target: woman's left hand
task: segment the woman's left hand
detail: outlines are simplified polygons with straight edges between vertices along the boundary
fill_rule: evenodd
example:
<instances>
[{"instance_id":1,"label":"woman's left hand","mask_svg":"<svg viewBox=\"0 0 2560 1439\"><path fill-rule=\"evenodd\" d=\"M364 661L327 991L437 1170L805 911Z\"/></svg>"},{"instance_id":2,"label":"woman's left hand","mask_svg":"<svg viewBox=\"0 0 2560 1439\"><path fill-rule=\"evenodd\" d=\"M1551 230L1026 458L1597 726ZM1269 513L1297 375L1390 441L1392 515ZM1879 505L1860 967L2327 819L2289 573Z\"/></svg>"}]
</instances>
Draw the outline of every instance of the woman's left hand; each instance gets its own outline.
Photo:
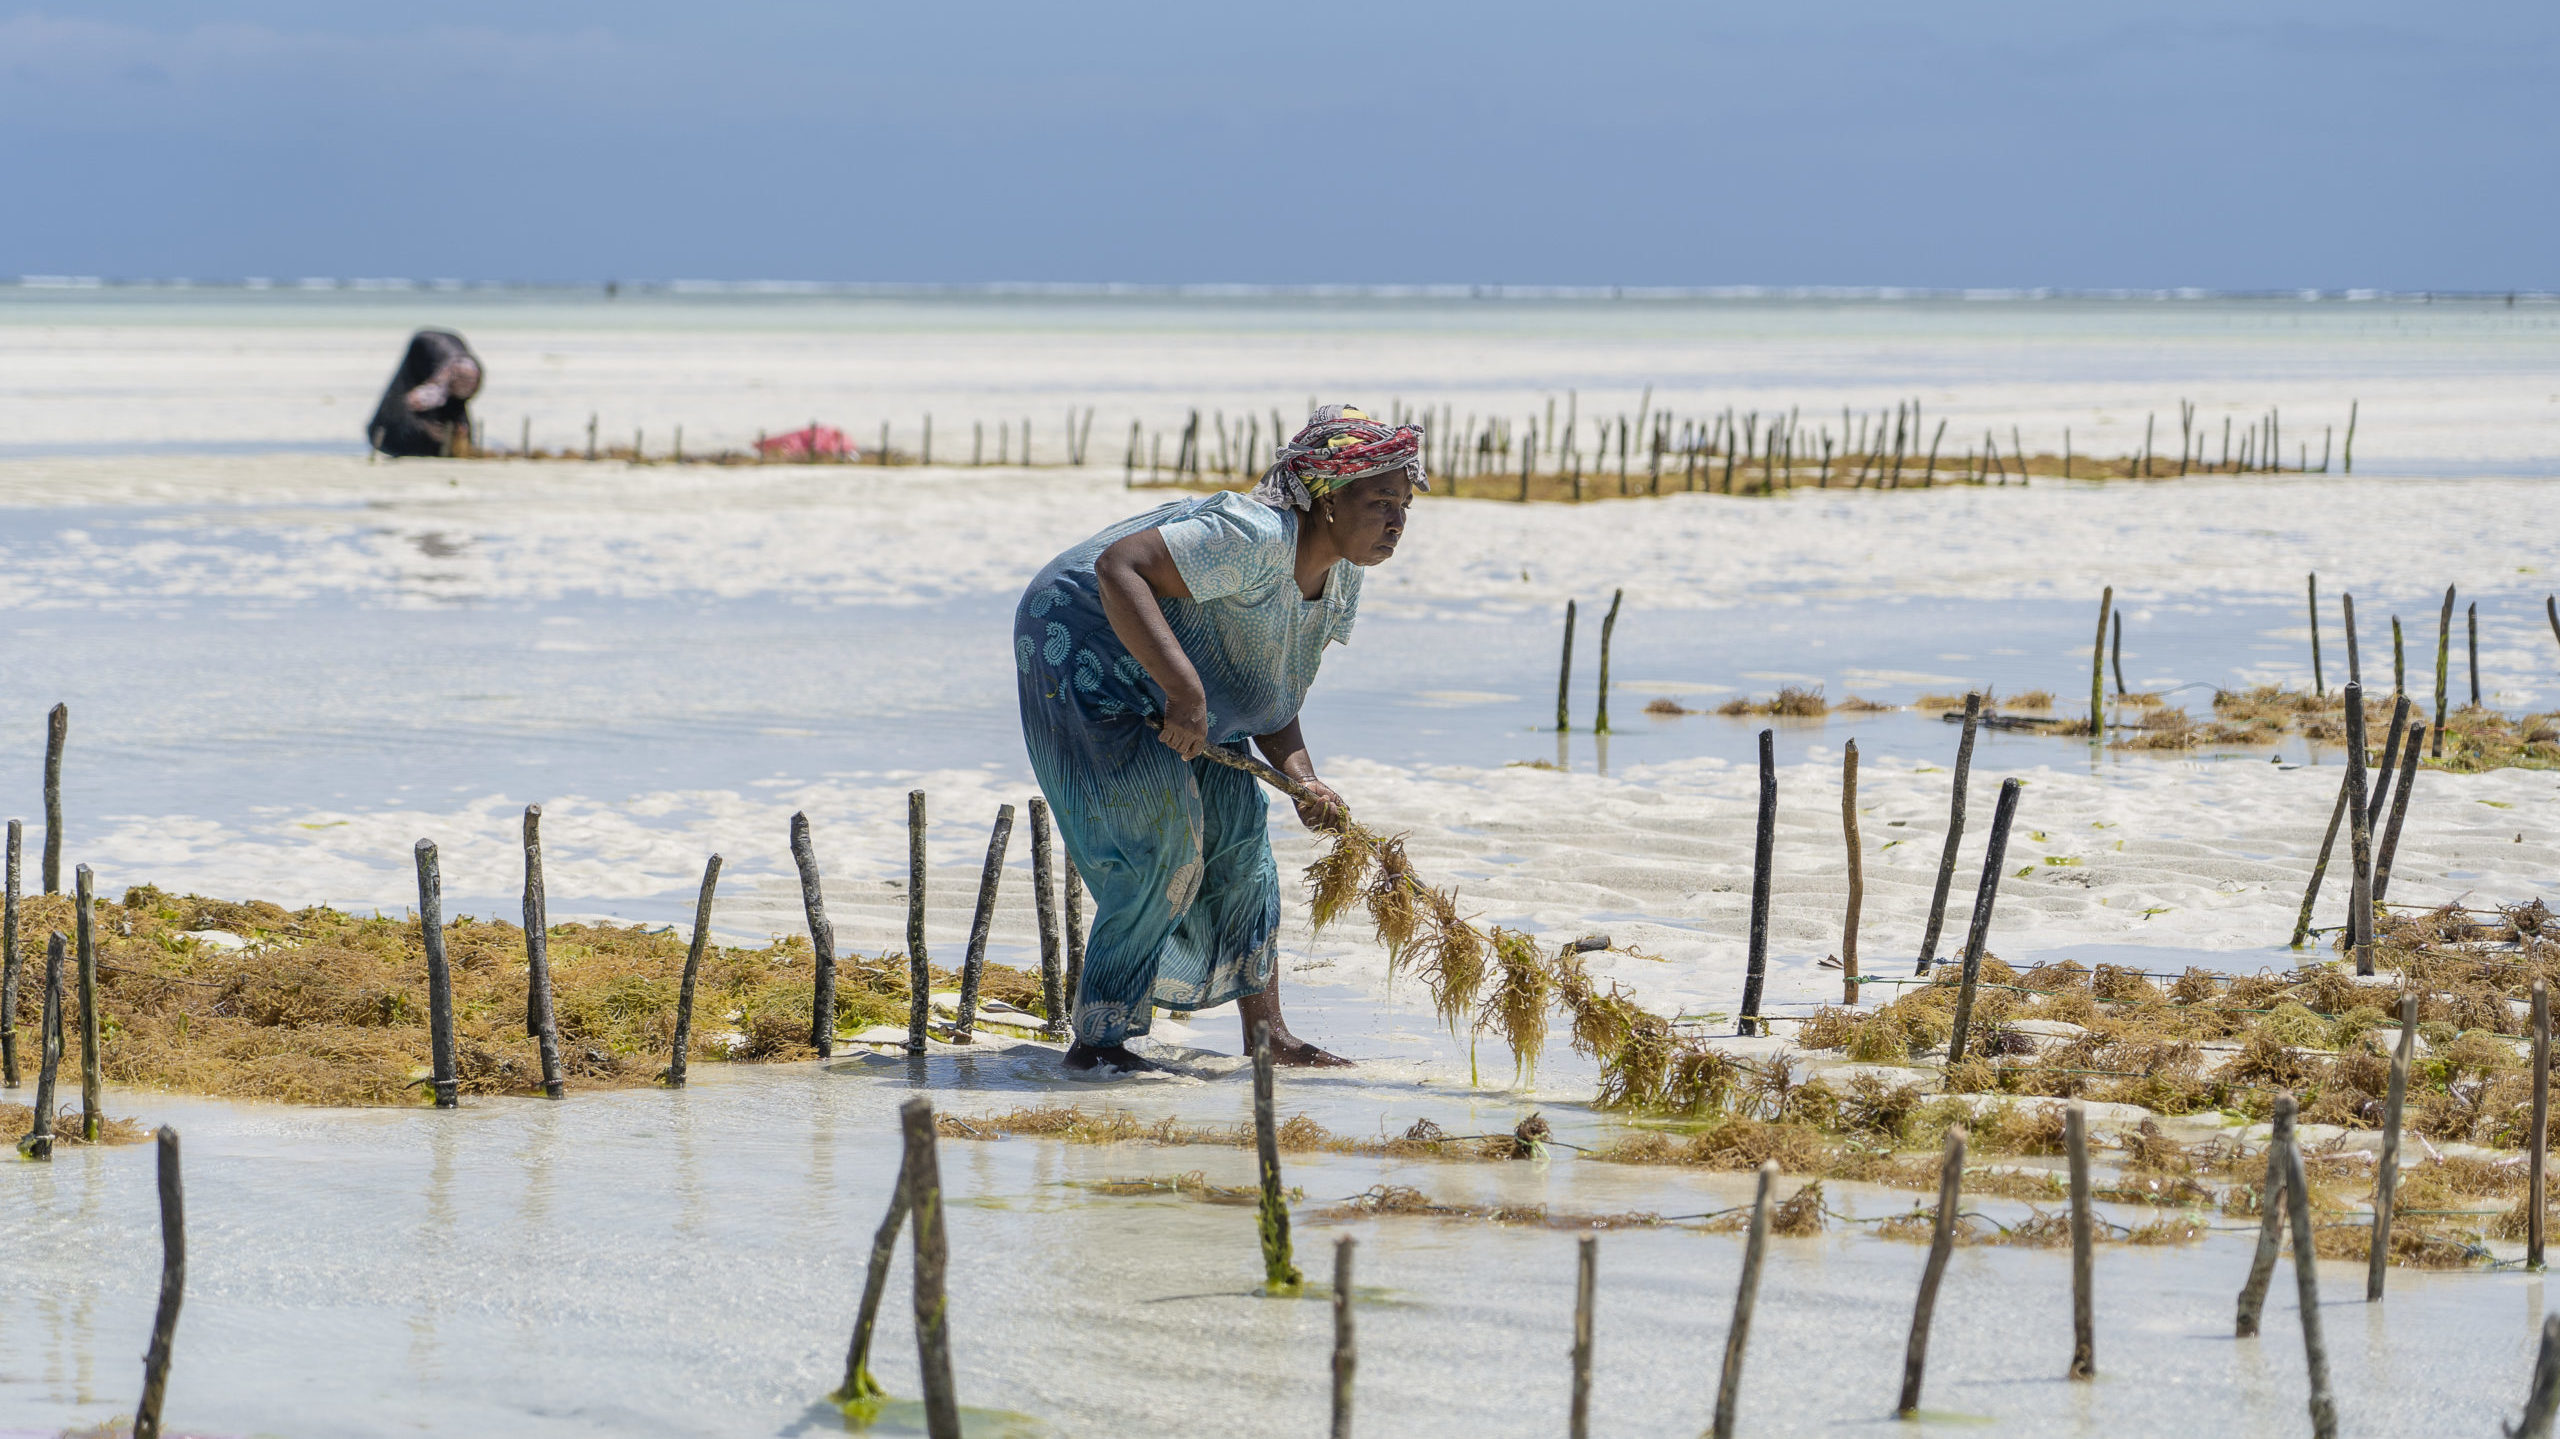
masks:
<instances>
[{"instance_id":1,"label":"woman's left hand","mask_svg":"<svg viewBox=\"0 0 2560 1439\"><path fill-rule=\"evenodd\" d=\"M1348 816L1348 807L1338 794L1322 781L1311 776L1297 776L1300 782L1314 797L1317 802L1293 798L1301 822L1312 831L1333 827Z\"/></svg>"}]
</instances>

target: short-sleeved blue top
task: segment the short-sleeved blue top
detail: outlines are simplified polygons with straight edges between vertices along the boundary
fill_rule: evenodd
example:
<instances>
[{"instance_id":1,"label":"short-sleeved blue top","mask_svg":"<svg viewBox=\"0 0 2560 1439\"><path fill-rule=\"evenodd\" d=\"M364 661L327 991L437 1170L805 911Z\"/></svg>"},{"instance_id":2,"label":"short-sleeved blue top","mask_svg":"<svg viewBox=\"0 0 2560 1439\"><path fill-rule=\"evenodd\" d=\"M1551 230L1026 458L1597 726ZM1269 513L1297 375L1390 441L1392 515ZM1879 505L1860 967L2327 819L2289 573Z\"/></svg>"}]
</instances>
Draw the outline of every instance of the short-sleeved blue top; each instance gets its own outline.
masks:
<instances>
[{"instance_id":1,"label":"short-sleeved blue top","mask_svg":"<svg viewBox=\"0 0 2560 1439\"><path fill-rule=\"evenodd\" d=\"M1331 566L1320 599L1304 600L1294 577L1299 514L1272 508L1241 493L1228 492L1160 507L1107 528L1056 557L1035 576L1016 612L1015 638L1017 666L1026 677L1045 669L1059 678L1050 695L1090 722L1163 711L1163 693L1112 632L1100 600L1094 565L1104 548L1129 534L1158 529L1193 598L1158 601L1174 635L1201 678L1209 708L1208 736L1214 744L1275 732L1297 716L1329 642L1345 642L1356 620L1361 574L1348 560Z\"/></svg>"}]
</instances>

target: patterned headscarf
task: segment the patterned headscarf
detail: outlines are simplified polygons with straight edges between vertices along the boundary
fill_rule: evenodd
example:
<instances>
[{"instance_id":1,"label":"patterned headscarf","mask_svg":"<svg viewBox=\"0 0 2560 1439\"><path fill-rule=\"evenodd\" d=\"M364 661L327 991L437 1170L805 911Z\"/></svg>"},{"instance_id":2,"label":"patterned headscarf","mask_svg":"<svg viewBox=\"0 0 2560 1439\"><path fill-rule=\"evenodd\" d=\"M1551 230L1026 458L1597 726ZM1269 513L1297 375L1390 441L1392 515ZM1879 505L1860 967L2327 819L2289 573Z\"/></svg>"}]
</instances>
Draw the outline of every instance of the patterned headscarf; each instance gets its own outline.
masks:
<instances>
[{"instance_id":1,"label":"patterned headscarf","mask_svg":"<svg viewBox=\"0 0 2560 1439\"><path fill-rule=\"evenodd\" d=\"M1404 471L1418 490L1429 490L1421 453L1422 429L1413 425L1391 426L1377 422L1351 405L1328 405L1315 410L1304 428L1278 448L1276 462L1265 471L1252 497L1277 509L1309 510L1317 499L1367 477Z\"/></svg>"}]
</instances>

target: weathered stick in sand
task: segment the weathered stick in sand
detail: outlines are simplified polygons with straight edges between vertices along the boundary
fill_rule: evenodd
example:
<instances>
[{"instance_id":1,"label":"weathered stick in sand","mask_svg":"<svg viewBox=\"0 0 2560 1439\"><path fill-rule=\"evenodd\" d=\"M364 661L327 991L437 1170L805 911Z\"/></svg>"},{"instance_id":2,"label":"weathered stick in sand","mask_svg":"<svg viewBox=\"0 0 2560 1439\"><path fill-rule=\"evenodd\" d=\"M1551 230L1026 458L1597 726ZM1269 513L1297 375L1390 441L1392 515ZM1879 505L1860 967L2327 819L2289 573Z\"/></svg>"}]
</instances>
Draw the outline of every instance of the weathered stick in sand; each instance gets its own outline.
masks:
<instances>
[{"instance_id":1,"label":"weathered stick in sand","mask_svg":"<svg viewBox=\"0 0 2560 1439\"><path fill-rule=\"evenodd\" d=\"M2351 680L2345 691L2345 716L2347 731L2347 767L2350 789L2349 810L2352 878L2348 918L2350 943L2358 976L2372 974L2370 879L2372 856L2372 833L2366 798L2366 739L2363 695L2360 683Z\"/></svg>"},{"instance_id":2,"label":"weathered stick in sand","mask_svg":"<svg viewBox=\"0 0 2560 1439\"><path fill-rule=\"evenodd\" d=\"M1556 729L1559 734L1570 731L1569 712L1569 689L1573 641L1576 617L1576 601L1569 599L1565 614L1556 713Z\"/></svg>"},{"instance_id":3,"label":"weathered stick in sand","mask_svg":"<svg viewBox=\"0 0 2560 1439\"><path fill-rule=\"evenodd\" d=\"M2476 601L2466 604L2469 706L2476 710L2483 704L2479 678L2478 644L2479 633Z\"/></svg>"},{"instance_id":4,"label":"weathered stick in sand","mask_svg":"<svg viewBox=\"0 0 2560 1439\"><path fill-rule=\"evenodd\" d=\"M1858 752L1854 738L1844 746L1842 811L1848 871L1848 888L1841 957L1845 1004L1856 1005L1860 999L1857 941L1863 898L1863 858L1857 818L1856 799Z\"/></svg>"},{"instance_id":5,"label":"weathered stick in sand","mask_svg":"<svg viewBox=\"0 0 2560 1439\"><path fill-rule=\"evenodd\" d=\"M171 1363L174 1333L183 1300L186 1271L185 1217L178 1132L165 1125L157 1130L157 1185L163 1245L163 1259L158 1300L145 1363L144 1382L133 1426L134 1439L159 1439L166 1382Z\"/></svg>"},{"instance_id":6,"label":"weathered stick in sand","mask_svg":"<svg viewBox=\"0 0 2560 1439\"><path fill-rule=\"evenodd\" d=\"M805 914L812 943L814 987L809 1042L821 1058L831 1057L835 1031L836 954L832 927L825 910L820 871L814 850L811 828L805 812L796 812L789 823L789 841L799 878Z\"/></svg>"},{"instance_id":7,"label":"weathered stick in sand","mask_svg":"<svg viewBox=\"0 0 2560 1439\"><path fill-rule=\"evenodd\" d=\"M2281 1092L2274 1098L2270 1138L2265 1153L2265 1172L2259 1197L2261 1225L2251 1265L2237 1300L2235 1335L2241 1338L2256 1337L2260 1332L2264 1303L2282 1248L2286 1213L2287 1155L2294 1141L2297 1102L2290 1092Z\"/></svg>"},{"instance_id":8,"label":"weathered stick in sand","mask_svg":"<svg viewBox=\"0 0 2560 1439\"><path fill-rule=\"evenodd\" d=\"M42 879L46 895L60 894L63 821L61 793L61 770L67 738L68 716L67 705L58 703L48 713L47 740L43 779L46 833L42 859Z\"/></svg>"},{"instance_id":9,"label":"weathered stick in sand","mask_svg":"<svg viewBox=\"0 0 2560 1439\"><path fill-rule=\"evenodd\" d=\"M2093 1223L2085 1103L2075 1098L2066 1107L2065 1120L2071 1211L2074 1346L2068 1376L2076 1381L2094 1378Z\"/></svg>"},{"instance_id":10,"label":"weathered stick in sand","mask_svg":"<svg viewBox=\"0 0 2560 1439\"><path fill-rule=\"evenodd\" d=\"M1963 1061L1981 964L2000 881L2006 843L2015 812L2022 782L2014 778L2002 781L1963 956L1953 1034L1949 1043L1947 1065L1952 1066Z\"/></svg>"},{"instance_id":11,"label":"weathered stick in sand","mask_svg":"<svg viewBox=\"0 0 2560 1439\"><path fill-rule=\"evenodd\" d=\"M1603 622L1600 644L1598 668L1598 697L1594 733L1603 734L1610 732L1608 705L1610 682L1610 664L1613 633L1623 597L1623 589L1615 589Z\"/></svg>"},{"instance_id":12,"label":"weathered stick in sand","mask_svg":"<svg viewBox=\"0 0 2560 1439\"><path fill-rule=\"evenodd\" d=\"M2315 684L2315 697L2325 699L2325 685L2322 670L2317 594L2317 582L2316 571L2308 574L2308 585L2311 652Z\"/></svg>"},{"instance_id":13,"label":"weathered stick in sand","mask_svg":"<svg viewBox=\"0 0 2560 1439\"><path fill-rule=\"evenodd\" d=\"M49 936L45 993L40 1016L40 1057L30 1132L19 1140L19 1153L32 1160L50 1160L52 1153L55 1094L63 1046L61 1029L63 1004L62 972L66 954L66 940L58 930Z\"/></svg>"},{"instance_id":14,"label":"weathered stick in sand","mask_svg":"<svg viewBox=\"0 0 2560 1439\"><path fill-rule=\"evenodd\" d=\"M1596 1290L1597 1236L1584 1236L1578 1241L1577 1256L1576 1304L1571 1355L1572 1381L1569 1432L1571 1439L1589 1439Z\"/></svg>"},{"instance_id":15,"label":"weathered stick in sand","mask_svg":"<svg viewBox=\"0 0 2560 1439\"><path fill-rule=\"evenodd\" d=\"M892 1185L888 1208L875 1234L864 1289L846 1359L844 1381L833 1397L840 1405L884 1396L886 1392L869 1370L868 1364L879 1307L885 1293L897 1241L910 1207L909 1175L902 1155L902 1163Z\"/></svg>"},{"instance_id":16,"label":"weathered stick in sand","mask_svg":"<svg viewBox=\"0 0 2560 1439\"><path fill-rule=\"evenodd\" d=\"M1353 1290L1355 1238L1346 1234L1337 1240L1332 1305L1334 1328L1332 1374L1330 1439L1351 1439L1354 1385L1357 1366L1357 1348L1352 1306Z\"/></svg>"},{"instance_id":17,"label":"weathered stick in sand","mask_svg":"<svg viewBox=\"0 0 2560 1439\"><path fill-rule=\"evenodd\" d=\"M18 940L21 887L22 822L14 818L6 822L5 897L0 899L0 1078L5 1080L5 1088L16 1089L20 1083L16 1020L21 971Z\"/></svg>"},{"instance_id":18,"label":"weathered stick in sand","mask_svg":"<svg viewBox=\"0 0 2560 1439\"><path fill-rule=\"evenodd\" d=\"M1256 1131L1258 1176L1260 1189L1258 1219L1267 1290L1273 1293L1296 1293L1304 1279L1293 1260L1288 1208L1279 1168L1274 1077L1268 1023L1256 1025L1253 1058L1253 1105Z\"/></svg>"},{"instance_id":19,"label":"weathered stick in sand","mask_svg":"<svg viewBox=\"0 0 2560 1439\"><path fill-rule=\"evenodd\" d=\"M1064 980L1065 1009L1063 1015L1068 1034L1072 1036L1074 1012L1079 996L1084 957L1083 890L1080 876L1071 854L1065 857L1061 878L1064 906L1066 961Z\"/></svg>"},{"instance_id":20,"label":"weathered stick in sand","mask_svg":"<svg viewBox=\"0 0 2560 1439\"><path fill-rule=\"evenodd\" d=\"M419 888L419 921L426 962L429 997L432 1088L436 1108L452 1108L458 1104L458 1079L456 1066L451 977L444 940L437 847L424 837L415 843L414 855Z\"/></svg>"},{"instance_id":21,"label":"weathered stick in sand","mask_svg":"<svg viewBox=\"0 0 2560 1439\"><path fill-rule=\"evenodd\" d=\"M925 917L927 870L926 832L927 827L925 791L915 790L908 795L909 864L907 941L911 990L907 1050L916 1056L925 1053L930 1015L930 970L926 952Z\"/></svg>"},{"instance_id":22,"label":"weathered stick in sand","mask_svg":"<svg viewBox=\"0 0 2560 1439\"><path fill-rule=\"evenodd\" d=\"M2382 823L2403 743L2408 737L2410 704L2406 694L2394 697L2393 719L2386 735L2386 742L2381 761L2368 780L2367 816L2369 825Z\"/></svg>"},{"instance_id":23,"label":"weathered stick in sand","mask_svg":"<svg viewBox=\"0 0 2560 1439\"><path fill-rule=\"evenodd\" d=\"M2354 777L2352 773L2342 776L2339 792L2307 886L2290 947L2298 950L2303 946L2311 928L2314 907L2331 858L2336 838L2354 789Z\"/></svg>"},{"instance_id":24,"label":"weathered stick in sand","mask_svg":"<svg viewBox=\"0 0 2560 1439\"><path fill-rule=\"evenodd\" d=\"M929 1100L918 1097L900 1107L905 1148L904 1170L913 1226L914 1281L913 1308L927 1428L930 1439L962 1439L951 1360L945 1282L948 1259L948 1243L938 1164L934 1110Z\"/></svg>"},{"instance_id":25,"label":"weathered stick in sand","mask_svg":"<svg viewBox=\"0 0 2560 1439\"><path fill-rule=\"evenodd\" d=\"M2545 1230L2545 1205L2551 1051L2551 1015L2546 981L2535 978L2531 990L2533 1093L2529 1136L2529 1170L2526 1268L2538 1272L2544 1268Z\"/></svg>"},{"instance_id":26,"label":"weathered stick in sand","mask_svg":"<svg viewBox=\"0 0 2560 1439\"><path fill-rule=\"evenodd\" d=\"M2443 732L2448 715L2449 693L2449 658L2450 628L2456 601L2456 588L2449 585L2445 593L2440 616L2439 635L2435 669L2435 731L2431 753L2432 757L2441 758L2443 753Z\"/></svg>"},{"instance_id":27,"label":"weathered stick in sand","mask_svg":"<svg viewBox=\"0 0 2560 1439\"><path fill-rule=\"evenodd\" d=\"M1763 728L1758 737L1758 799L1747 964L1738 1031L1743 1037L1759 1034L1763 1028L1759 1015L1767 964L1767 945L1773 861L1777 791L1773 749L1773 730Z\"/></svg>"},{"instance_id":28,"label":"weathered stick in sand","mask_svg":"<svg viewBox=\"0 0 2560 1439\"><path fill-rule=\"evenodd\" d=\"M2093 744L2104 744L2107 719L2104 702L2104 663L2110 616L2112 612L2112 586L2106 586L2102 593L2102 600L2093 650L2090 725Z\"/></svg>"},{"instance_id":29,"label":"weathered stick in sand","mask_svg":"<svg viewBox=\"0 0 2560 1439\"><path fill-rule=\"evenodd\" d=\"M716 854L708 858L698 897L695 921L680 985L670 1064L664 1076L670 1088L683 1088L687 1079L691 1021L700 965L707 948L711 915L722 857Z\"/></svg>"},{"instance_id":30,"label":"weathered stick in sand","mask_svg":"<svg viewBox=\"0 0 2560 1439\"><path fill-rule=\"evenodd\" d=\"M2286 1197L2294 1254L2299 1308L2305 1346L2309 1385L2309 1408L2315 1439L2336 1439L2337 1419L2329 1382L2327 1360L2319 1313L2317 1257L2307 1184L2299 1141L2286 1147Z\"/></svg>"},{"instance_id":31,"label":"weathered stick in sand","mask_svg":"<svg viewBox=\"0 0 2560 1439\"><path fill-rule=\"evenodd\" d=\"M1001 804L990 837L982 868L981 882L964 960L953 1041L959 1043L972 1042L986 949L1014 818L1014 806Z\"/></svg>"},{"instance_id":32,"label":"weathered stick in sand","mask_svg":"<svg viewBox=\"0 0 2560 1439\"><path fill-rule=\"evenodd\" d=\"M541 806L527 805L521 822L525 875L522 904L522 919L528 971L527 1032L537 1039L541 1051L546 1098L564 1098L560 1069L553 995L547 955L547 903L540 836Z\"/></svg>"},{"instance_id":33,"label":"weathered stick in sand","mask_svg":"<svg viewBox=\"0 0 2560 1439\"><path fill-rule=\"evenodd\" d=\"M97 959L94 922L94 876L89 866L81 863L75 870L75 947L79 1008L79 1026L82 1043L82 1138L85 1143L97 1143L104 1117L100 1044L101 1034Z\"/></svg>"},{"instance_id":34,"label":"weathered stick in sand","mask_svg":"<svg viewBox=\"0 0 2560 1439\"><path fill-rule=\"evenodd\" d=\"M1982 712L1982 695L1979 691L1967 693L1963 725L1954 772L1949 824L1941 856L1929 915L1920 944L1916 974L1926 974L1934 963L1964 824L1970 762Z\"/></svg>"},{"instance_id":35,"label":"weathered stick in sand","mask_svg":"<svg viewBox=\"0 0 2560 1439\"><path fill-rule=\"evenodd\" d=\"M2360 666L2357 633L2351 594L2342 594L2343 627L2347 644L2349 664L2349 683L2360 683Z\"/></svg>"},{"instance_id":36,"label":"weathered stick in sand","mask_svg":"<svg viewBox=\"0 0 2560 1439\"><path fill-rule=\"evenodd\" d=\"M2115 685L2116 696L2121 699L2128 693L2128 687L2122 672L2121 655L2123 620L2121 610L2112 615L2112 635L2110 645L2110 665Z\"/></svg>"},{"instance_id":37,"label":"weathered stick in sand","mask_svg":"<svg viewBox=\"0 0 2560 1439\"><path fill-rule=\"evenodd\" d=\"M1964 1125L1951 1126L1946 1135L1931 1246L1917 1295L1897 1409L1898 1416L1909 1419L1918 1413L1934 1306L1955 1235L1967 1138Z\"/></svg>"},{"instance_id":38,"label":"weathered stick in sand","mask_svg":"<svg viewBox=\"0 0 2560 1439\"><path fill-rule=\"evenodd\" d=\"M1712 1432L1715 1439L1733 1439L1743 1361L1753 1315L1770 1222L1774 1189L1780 1167L1772 1159L1759 1166L1755 1200L1720 1378Z\"/></svg>"},{"instance_id":39,"label":"weathered stick in sand","mask_svg":"<svg viewBox=\"0 0 2560 1439\"><path fill-rule=\"evenodd\" d=\"M1042 1000L1045 1019L1042 1031L1047 1038L1062 1039L1067 1035L1066 1008L1049 810L1045 798L1035 797L1029 801L1035 906L1041 949Z\"/></svg>"},{"instance_id":40,"label":"weathered stick in sand","mask_svg":"<svg viewBox=\"0 0 2560 1439\"><path fill-rule=\"evenodd\" d=\"M2414 992L2402 995L2400 1036L2390 1066L2373 1208L2367 1283L2367 1302L2383 1298L2398 1175L2400 1136L2404 1113L2408 1073L2417 1026L2418 1002Z\"/></svg>"},{"instance_id":41,"label":"weathered stick in sand","mask_svg":"<svg viewBox=\"0 0 2560 1439\"><path fill-rule=\"evenodd\" d=\"M2371 886L2371 903L2378 907L2385 902L2399 838L2420 758L2419 752L2428 732L2424 724L2412 726L2402 758L2402 767L2393 796L2390 815L2374 860L2374 874Z\"/></svg>"}]
</instances>

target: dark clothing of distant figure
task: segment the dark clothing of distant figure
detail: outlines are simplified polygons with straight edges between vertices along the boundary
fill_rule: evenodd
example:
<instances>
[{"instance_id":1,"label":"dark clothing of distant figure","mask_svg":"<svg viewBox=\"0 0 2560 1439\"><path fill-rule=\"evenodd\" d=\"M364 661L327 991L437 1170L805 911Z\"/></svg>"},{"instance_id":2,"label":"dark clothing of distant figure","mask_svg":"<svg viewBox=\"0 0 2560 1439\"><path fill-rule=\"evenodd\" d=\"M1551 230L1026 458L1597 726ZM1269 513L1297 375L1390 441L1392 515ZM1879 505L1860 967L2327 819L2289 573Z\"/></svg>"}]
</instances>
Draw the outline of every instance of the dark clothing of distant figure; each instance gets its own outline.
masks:
<instances>
[{"instance_id":1,"label":"dark clothing of distant figure","mask_svg":"<svg viewBox=\"0 0 2560 1439\"><path fill-rule=\"evenodd\" d=\"M369 425L368 436L373 449L394 457L432 457L450 454L457 439L469 438L468 397L476 392L481 367L460 335L435 328L416 332ZM468 387L453 383L456 375L469 374ZM422 407L412 406L413 395L426 402ZM431 391L421 397L417 392L432 385Z\"/></svg>"}]
</instances>

